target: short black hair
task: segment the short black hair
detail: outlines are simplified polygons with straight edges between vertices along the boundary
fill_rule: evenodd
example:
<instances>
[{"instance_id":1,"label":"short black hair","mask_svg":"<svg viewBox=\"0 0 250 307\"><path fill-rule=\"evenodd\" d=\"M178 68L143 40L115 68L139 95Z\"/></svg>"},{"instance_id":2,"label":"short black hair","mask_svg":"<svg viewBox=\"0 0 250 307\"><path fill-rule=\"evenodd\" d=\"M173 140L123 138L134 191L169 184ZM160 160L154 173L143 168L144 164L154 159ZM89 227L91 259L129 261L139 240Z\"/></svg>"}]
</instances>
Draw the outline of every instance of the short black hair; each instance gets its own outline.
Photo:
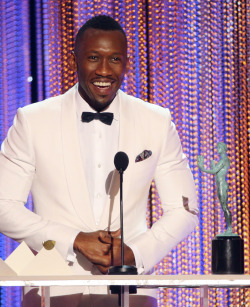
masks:
<instances>
[{"instance_id":1,"label":"short black hair","mask_svg":"<svg viewBox=\"0 0 250 307\"><path fill-rule=\"evenodd\" d=\"M113 18L107 15L99 15L95 16L90 19L84 24L82 26L79 30L76 36L75 45L75 52L77 47L78 46L80 41L83 34L86 30L91 28L103 30L108 31L113 31L117 30L122 32L123 33L127 43L127 39L126 34L125 32L119 23Z\"/></svg>"}]
</instances>

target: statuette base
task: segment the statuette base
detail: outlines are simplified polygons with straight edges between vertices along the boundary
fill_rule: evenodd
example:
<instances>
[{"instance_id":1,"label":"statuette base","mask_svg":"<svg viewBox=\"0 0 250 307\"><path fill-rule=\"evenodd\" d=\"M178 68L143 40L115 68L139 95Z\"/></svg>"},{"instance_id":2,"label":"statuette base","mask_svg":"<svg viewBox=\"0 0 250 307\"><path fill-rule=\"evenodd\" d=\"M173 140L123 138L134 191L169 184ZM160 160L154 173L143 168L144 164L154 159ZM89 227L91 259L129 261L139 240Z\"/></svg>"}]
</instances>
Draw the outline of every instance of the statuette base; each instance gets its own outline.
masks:
<instances>
[{"instance_id":1,"label":"statuette base","mask_svg":"<svg viewBox=\"0 0 250 307\"><path fill-rule=\"evenodd\" d=\"M215 237L212 241L212 274L244 274L244 246L243 239L239 236L232 235L234 236L219 236Z\"/></svg>"}]
</instances>

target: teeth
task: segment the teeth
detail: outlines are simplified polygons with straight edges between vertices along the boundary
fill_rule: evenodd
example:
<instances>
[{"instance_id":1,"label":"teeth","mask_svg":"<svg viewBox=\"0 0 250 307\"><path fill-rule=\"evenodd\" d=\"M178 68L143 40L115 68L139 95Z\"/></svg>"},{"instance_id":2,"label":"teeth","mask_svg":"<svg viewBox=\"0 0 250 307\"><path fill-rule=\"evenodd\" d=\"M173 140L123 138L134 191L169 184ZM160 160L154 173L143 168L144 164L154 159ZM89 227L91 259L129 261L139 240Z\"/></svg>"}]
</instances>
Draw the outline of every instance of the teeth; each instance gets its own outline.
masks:
<instances>
[{"instance_id":1,"label":"teeth","mask_svg":"<svg viewBox=\"0 0 250 307\"><path fill-rule=\"evenodd\" d=\"M105 87L111 86L111 82L94 82L93 84L96 86Z\"/></svg>"}]
</instances>

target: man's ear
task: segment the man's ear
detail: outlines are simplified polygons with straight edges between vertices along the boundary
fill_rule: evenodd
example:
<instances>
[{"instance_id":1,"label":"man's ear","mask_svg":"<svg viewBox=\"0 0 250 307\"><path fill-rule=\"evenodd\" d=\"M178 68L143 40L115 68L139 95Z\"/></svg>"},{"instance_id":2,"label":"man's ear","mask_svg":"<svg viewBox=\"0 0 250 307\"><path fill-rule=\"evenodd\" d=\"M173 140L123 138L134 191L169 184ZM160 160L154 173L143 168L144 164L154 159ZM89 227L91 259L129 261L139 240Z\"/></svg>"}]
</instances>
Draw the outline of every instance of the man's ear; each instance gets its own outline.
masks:
<instances>
[{"instance_id":1,"label":"man's ear","mask_svg":"<svg viewBox=\"0 0 250 307\"><path fill-rule=\"evenodd\" d=\"M71 69L75 72L77 71L77 61L76 56L74 52L75 51L72 51L69 58L69 65Z\"/></svg>"}]
</instances>

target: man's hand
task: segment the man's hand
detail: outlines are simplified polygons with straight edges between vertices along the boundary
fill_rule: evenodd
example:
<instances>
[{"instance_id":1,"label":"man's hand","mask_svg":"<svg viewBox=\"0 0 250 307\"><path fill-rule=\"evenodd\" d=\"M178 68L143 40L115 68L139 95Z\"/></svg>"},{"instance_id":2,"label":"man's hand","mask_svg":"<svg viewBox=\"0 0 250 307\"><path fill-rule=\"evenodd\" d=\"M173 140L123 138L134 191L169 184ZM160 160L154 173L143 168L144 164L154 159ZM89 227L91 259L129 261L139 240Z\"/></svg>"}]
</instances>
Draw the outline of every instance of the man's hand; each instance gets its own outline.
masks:
<instances>
[{"instance_id":1,"label":"man's hand","mask_svg":"<svg viewBox=\"0 0 250 307\"><path fill-rule=\"evenodd\" d=\"M117 266L121 265L121 239L116 237L114 237L111 233L112 239L111 247L109 252L110 260L110 264L108 268L105 268L101 266L97 265L98 269L103 273L107 273L110 266ZM125 243L124 246L124 264L129 265L135 265L135 260L134 255L130 247L128 247ZM100 239L104 244L108 244L108 237L104 236L101 235Z\"/></svg>"},{"instance_id":2,"label":"man's hand","mask_svg":"<svg viewBox=\"0 0 250 307\"><path fill-rule=\"evenodd\" d=\"M81 253L91 262L97 266L101 273L106 274L110 266L121 265L121 241L118 237L120 236L120 229L114 232L100 231L90 233L86 233L80 232L77 236L74 243L74 249ZM132 251L128 246L124 244L124 263L128 265L134 265L135 263L134 255Z\"/></svg>"},{"instance_id":3,"label":"man's hand","mask_svg":"<svg viewBox=\"0 0 250 307\"><path fill-rule=\"evenodd\" d=\"M80 232L77 236L74 242L74 250L75 250L83 254L88 260L94 264L99 265L106 267L110 267L110 256L109 256L111 245L113 238L120 235L120 230L114 231L116 232L99 231L88 233ZM101 239L102 237L105 241L105 244Z\"/></svg>"}]
</instances>

